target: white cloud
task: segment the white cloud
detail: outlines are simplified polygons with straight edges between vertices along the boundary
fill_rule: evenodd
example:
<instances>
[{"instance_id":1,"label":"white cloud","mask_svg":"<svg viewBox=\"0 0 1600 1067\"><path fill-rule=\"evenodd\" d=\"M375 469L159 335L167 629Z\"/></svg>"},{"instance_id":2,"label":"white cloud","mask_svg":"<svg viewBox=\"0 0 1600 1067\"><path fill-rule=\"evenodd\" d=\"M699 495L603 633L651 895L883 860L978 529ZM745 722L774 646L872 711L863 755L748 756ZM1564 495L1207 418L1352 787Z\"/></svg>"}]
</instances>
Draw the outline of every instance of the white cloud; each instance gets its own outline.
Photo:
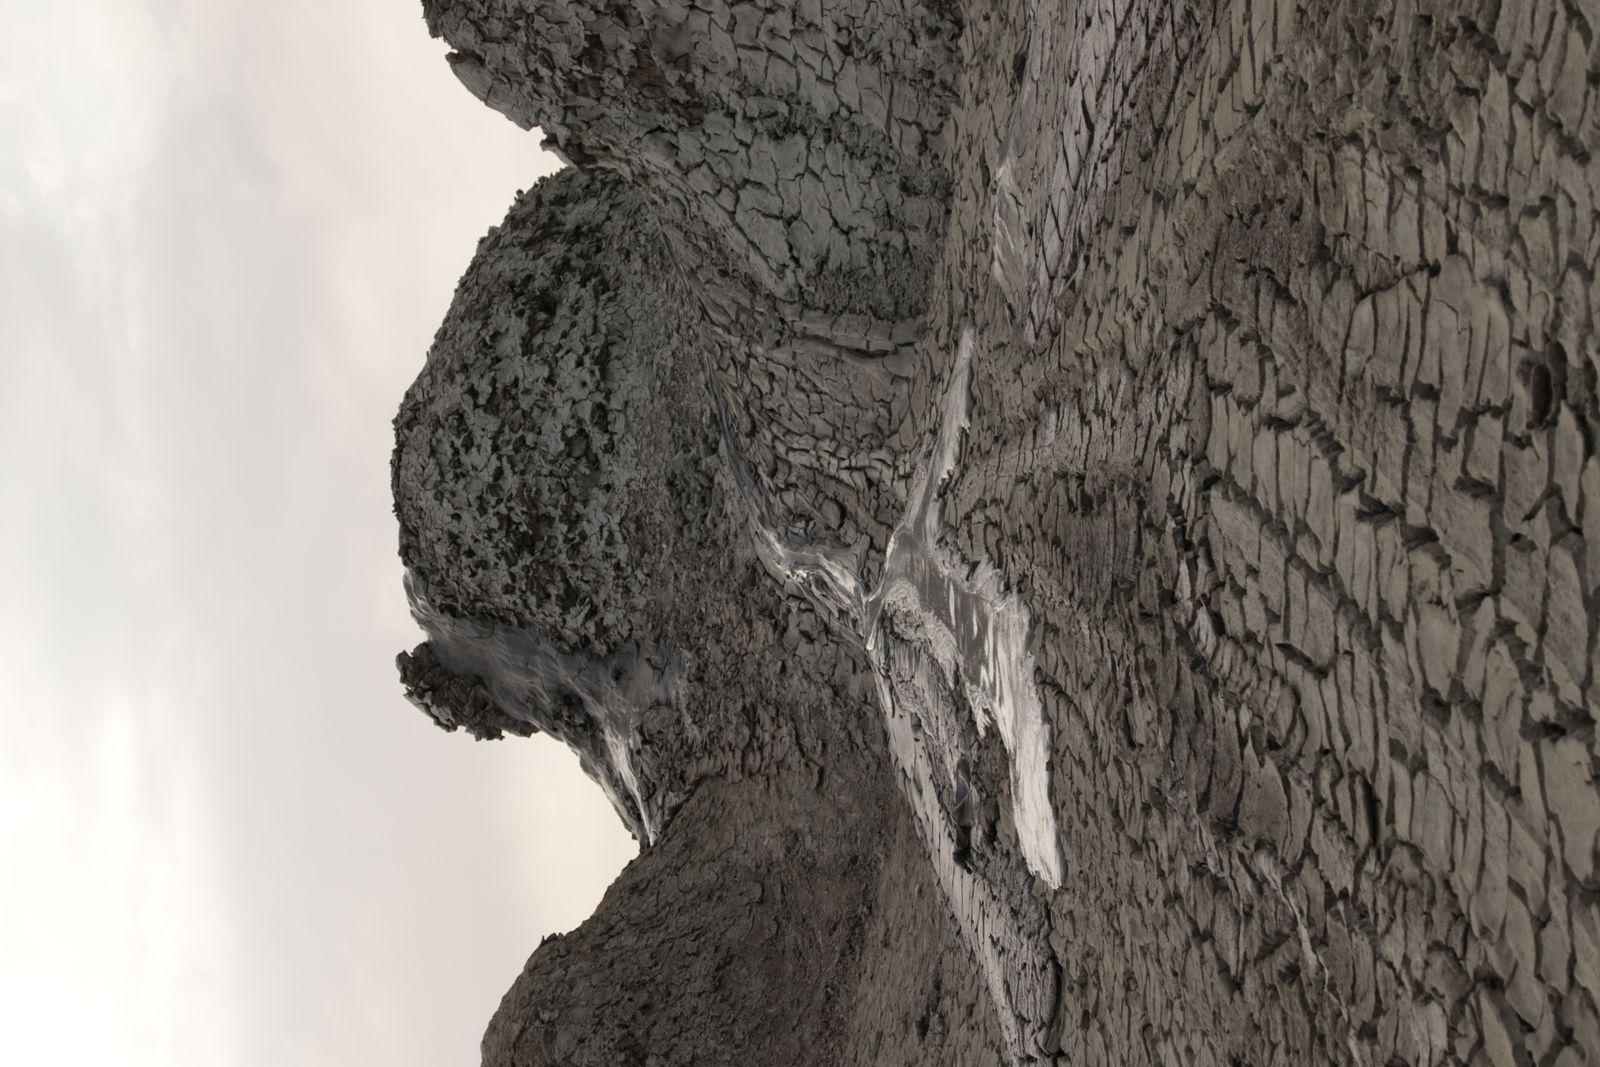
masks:
<instances>
[{"instance_id":1,"label":"white cloud","mask_svg":"<svg viewBox=\"0 0 1600 1067\"><path fill-rule=\"evenodd\" d=\"M486 747L439 734L401 700L391 656L416 638L399 587L387 493L388 422L479 236L549 162L526 136L458 87L415 10L380 0L262 5L244 0L87 1L23 7L0 38L0 175L0 353L8 377L0 402L1 496L21 503L0 526L0 553L14 578L0 622L0 668L9 701L0 722L0 1062L39 1065L111 1062L152 1065L468 1061L496 1000L542 933L574 924L631 849L608 805L552 742Z\"/></svg>"},{"instance_id":2,"label":"white cloud","mask_svg":"<svg viewBox=\"0 0 1600 1067\"><path fill-rule=\"evenodd\" d=\"M7 1062L35 1065L102 1063L225 1063L233 1048L230 1006L215 981L227 944L210 897L208 864L203 854L209 836L190 758L180 739L151 737L140 729L149 709L126 703L89 711L93 727L71 744L36 744L6 760L0 832L8 862L0 870L0 960L0 1043ZM184 1004L185 1025L171 1026L173 1000ZM159 761L149 758L154 743L164 746Z\"/></svg>"}]
</instances>

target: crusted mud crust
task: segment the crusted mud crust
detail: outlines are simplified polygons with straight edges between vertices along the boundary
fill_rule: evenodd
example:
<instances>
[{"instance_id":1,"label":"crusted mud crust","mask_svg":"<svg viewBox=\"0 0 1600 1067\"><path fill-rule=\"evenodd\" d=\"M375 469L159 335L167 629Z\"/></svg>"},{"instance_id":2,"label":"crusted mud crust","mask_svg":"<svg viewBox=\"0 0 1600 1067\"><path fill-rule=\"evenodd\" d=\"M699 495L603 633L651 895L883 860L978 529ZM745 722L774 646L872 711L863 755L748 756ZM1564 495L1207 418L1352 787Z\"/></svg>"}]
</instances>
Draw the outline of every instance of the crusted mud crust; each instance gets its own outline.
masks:
<instances>
[{"instance_id":1,"label":"crusted mud crust","mask_svg":"<svg viewBox=\"0 0 1600 1067\"><path fill-rule=\"evenodd\" d=\"M490 1022L484 1064L1600 1064L1600 742L1600 351L1594 272L1600 249L1600 11L1591 0L1103 0L688 2L424 0L464 85L573 163L524 194L480 246L396 423L394 490L411 605L428 641L400 660L407 692L439 725L485 737L548 731L574 748L643 847L588 923L540 946Z\"/></svg>"}]
</instances>

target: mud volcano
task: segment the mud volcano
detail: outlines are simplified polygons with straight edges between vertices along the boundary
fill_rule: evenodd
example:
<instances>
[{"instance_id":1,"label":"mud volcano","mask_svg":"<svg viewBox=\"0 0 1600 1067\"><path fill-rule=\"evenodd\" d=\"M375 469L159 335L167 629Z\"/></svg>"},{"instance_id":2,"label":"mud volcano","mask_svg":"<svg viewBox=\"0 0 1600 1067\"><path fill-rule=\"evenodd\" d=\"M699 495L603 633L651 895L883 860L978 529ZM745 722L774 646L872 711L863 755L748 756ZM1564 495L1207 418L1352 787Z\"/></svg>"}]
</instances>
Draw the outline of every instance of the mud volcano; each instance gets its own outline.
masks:
<instances>
[{"instance_id":1,"label":"mud volcano","mask_svg":"<svg viewBox=\"0 0 1600 1067\"><path fill-rule=\"evenodd\" d=\"M396 423L393 489L412 609L428 640L399 660L407 693L442 727L486 737L547 731L573 748L642 847L589 922L538 947L488 1026L484 1064L1578 1064L1600 1061L1600 801L1595 723L1600 701L1600 343L1595 320L1600 128L1600 11L1554 0L912 3L424 0L424 15L466 88L523 127L540 129L571 166L522 195L479 247Z\"/></svg>"}]
</instances>

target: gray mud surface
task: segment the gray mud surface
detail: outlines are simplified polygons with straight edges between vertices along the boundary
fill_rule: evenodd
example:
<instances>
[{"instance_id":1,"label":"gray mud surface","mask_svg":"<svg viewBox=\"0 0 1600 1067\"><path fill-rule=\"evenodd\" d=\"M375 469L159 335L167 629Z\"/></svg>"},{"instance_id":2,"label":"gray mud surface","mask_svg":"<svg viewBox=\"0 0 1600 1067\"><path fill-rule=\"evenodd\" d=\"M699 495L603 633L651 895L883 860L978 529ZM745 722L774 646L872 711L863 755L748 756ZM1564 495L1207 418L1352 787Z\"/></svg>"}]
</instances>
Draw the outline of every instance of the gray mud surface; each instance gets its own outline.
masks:
<instances>
[{"instance_id":1,"label":"gray mud surface","mask_svg":"<svg viewBox=\"0 0 1600 1067\"><path fill-rule=\"evenodd\" d=\"M484 1064L1600 1064L1600 741L1600 360L1595 281L1600 248L1600 11L1591 0L1084 0L751 2L424 0L465 87L523 127L538 127L573 166L533 187L481 244L395 424L394 493L412 608L428 640L400 661L407 692L439 725L485 737L547 731L574 748L642 847L588 923L539 947L489 1023Z\"/></svg>"}]
</instances>

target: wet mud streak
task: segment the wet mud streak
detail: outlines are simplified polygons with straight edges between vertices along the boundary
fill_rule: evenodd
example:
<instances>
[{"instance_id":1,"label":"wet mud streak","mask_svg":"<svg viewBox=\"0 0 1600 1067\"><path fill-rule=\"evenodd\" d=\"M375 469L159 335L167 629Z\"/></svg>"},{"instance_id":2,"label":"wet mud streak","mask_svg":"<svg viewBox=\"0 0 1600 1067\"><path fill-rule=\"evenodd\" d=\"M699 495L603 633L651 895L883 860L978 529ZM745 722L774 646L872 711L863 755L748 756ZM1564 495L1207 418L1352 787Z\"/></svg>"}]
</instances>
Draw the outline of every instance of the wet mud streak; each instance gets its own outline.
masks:
<instances>
[{"instance_id":1,"label":"wet mud streak","mask_svg":"<svg viewBox=\"0 0 1600 1067\"><path fill-rule=\"evenodd\" d=\"M1009 758L1009 805L1020 850L1029 870L1053 890L1062 886L1064 865L1049 784L1050 731L1034 681L1035 665L1027 649L1030 621L1026 607L988 563L971 566L944 542L943 490L959 462L961 439L971 406L970 383L976 340L971 329L964 330L933 439L913 481L908 509L890 538L882 578L870 595L862 590L860 553L798 542L774 526L738 450L729 443L738 483L750 503L750 529L758 554L774 577L856 632L873 668L890 751L943 894L992 991L1007 1044L1017 1063L1045 1054L1055 992L1054 968L1038 917L1009 897L1003 881L973 857L973 833L983 808L1007 801L984 795L972 772L982 737L995 727ZM1004 869L1004 857L997 853L988 864Z\"/></svg>"},{"instance_id":2,"label":"wet mud streak","mask_svg":"<svg viewBox=\"0 0 1600 1067\"><path fill-rule=\"evenodd\" d=\"M457 618L434 608L424 582L408 573L406 590L413 617L430 639L433 652L443 667L458 677L481 679L498 708L508 717L557 736L577 753L584 771L600 785L620 817L643 847L658 840L666 813L664 800L639 771L640 725L653 707L682 708L683 660L638 642L627 642L606 656L567 651L532 631L487 620ZM448 712L413 698L436 720Z\"/></svg>"},{"instance_id":3,"label":"wet mud streak","mask_svg":"<svg viewBox=\"0 0 1600 1067\"><path fill-rule=\"evenodd\" d=\"M961 435L970 409L970 379L975 340L970 327L963 334L932 456L915 483L911 508L891 538L883 582L867 603L866 624L869 649L878 650L885 640L885 612L894 619L894 633L919 635L950 686L961 685L981 736L989 724L997 726L1010 760L1013 810L1022 850L1030 869L1053 889L1061 886L1064 867L1049 786L1050 730L1034 682L1035 665L1027 650L1030 616L1019 596L1005 592L1001 575L985 562L972 568L943 543L942 488L956 469Z\"/></svg>"}]
</instances>

